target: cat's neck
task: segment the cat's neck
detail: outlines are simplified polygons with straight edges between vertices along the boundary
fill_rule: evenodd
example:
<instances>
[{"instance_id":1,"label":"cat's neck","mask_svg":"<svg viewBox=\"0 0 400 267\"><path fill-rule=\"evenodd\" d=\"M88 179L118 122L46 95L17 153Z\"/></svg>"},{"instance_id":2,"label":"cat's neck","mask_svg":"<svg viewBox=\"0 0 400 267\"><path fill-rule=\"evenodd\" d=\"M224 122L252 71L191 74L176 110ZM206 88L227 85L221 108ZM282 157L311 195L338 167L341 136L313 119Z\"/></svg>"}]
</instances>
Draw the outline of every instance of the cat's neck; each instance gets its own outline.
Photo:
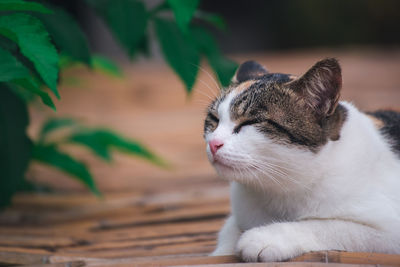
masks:
<instances>
[{"instance_id":1,"label":"cat's neck","mask_svg":"<svg viewBox=\"0 0 400 267\"><path fill-rule=\"evenodd\" d=\"M396 155L391 149L389 143L369 117L365 113L361 112L349 103L344 102L340 103L347 109L347 117L340 134L340 139L336 141L331 141L326 144L319 153L319 156L316 161L323 166L320 170L324 170L323 176L341 176L345 177L352 176L362 173L367 169L371 171L383 171L379 169L385 167L382 164L393 164L398 166L400 162Z\"/></svg>"}]
</instances>

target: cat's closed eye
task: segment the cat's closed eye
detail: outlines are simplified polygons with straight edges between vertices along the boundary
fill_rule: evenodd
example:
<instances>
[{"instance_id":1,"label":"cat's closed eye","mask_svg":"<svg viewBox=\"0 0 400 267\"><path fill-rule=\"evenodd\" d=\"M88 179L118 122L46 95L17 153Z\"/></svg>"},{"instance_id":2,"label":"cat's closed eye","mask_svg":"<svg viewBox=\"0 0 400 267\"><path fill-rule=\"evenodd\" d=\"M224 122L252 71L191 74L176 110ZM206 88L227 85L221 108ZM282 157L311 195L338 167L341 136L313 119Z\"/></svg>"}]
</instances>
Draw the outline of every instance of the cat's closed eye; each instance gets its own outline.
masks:
<instances>
[{"instance_id":1,"label":"cat's closed eye","mask_svg":"<svg viewBox=\"0 0 400 267\"><path fill-rule=\"evenodd\" d=\"M234 128L233 132L234 134L238 134L242 128L242 127L255 124L260 122L258 121L260 120L254 119L250 119L252 120L247 120L241 123L237 126Z\"/></svg>"},{"instance_id":2,"label":"cat's closed eye","mask_svg":"<svg viewBox=\"0 0 400 267\"><path fill-rule=\"evenodd\" d=\"M219 122L219 118L215 115L213 113L209 112L208 115L208 116L210 119L218 124Z\"/></svg>"}]
</instances>

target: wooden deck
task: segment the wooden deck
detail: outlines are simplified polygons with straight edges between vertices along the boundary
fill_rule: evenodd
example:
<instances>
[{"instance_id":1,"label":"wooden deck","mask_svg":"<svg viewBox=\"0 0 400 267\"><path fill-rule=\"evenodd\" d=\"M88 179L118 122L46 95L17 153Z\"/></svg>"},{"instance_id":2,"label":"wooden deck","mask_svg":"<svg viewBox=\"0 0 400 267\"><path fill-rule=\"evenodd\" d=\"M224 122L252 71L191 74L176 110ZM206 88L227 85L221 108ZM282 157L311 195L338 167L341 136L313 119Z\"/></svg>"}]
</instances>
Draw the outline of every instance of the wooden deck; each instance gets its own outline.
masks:
<instances>
[{"instance_id":1,"label":"wooden deck","mask_svg":"<svg viewBox=\"0 0 400 267\"><path fill-rule=\"evenodd\" d=\"M12 205L0 214L0 265L53 266L160 266L217 264L221 266L305 266L400 265L400 256L362 253L331 252L315 252L296 258L292 262L260 264L240 263L235 256L213 257L206 256L215 248L217 233L229 211L229 195L227 182L218 179L206 158L202 136L202 127L205 105L216 90L214 82L203 72L192 96L188 99L185 94L182 85L169 69L157 62L127 66L124 80L92 74L83 69L71 70L64 76L57 116L69 116L81 118L91 125L107 126L142 141L171 163L172 168L168 170L157 168L143 161L124 155L116 155L114 164L106 165L83 149L66 147L70 153L84 159L90 167L104 195L104 199L97 199L86 191L79 183L54 170L35 164L31 165L28 174L32 180L50 184L56 189L52 194L20 194L15 197ZM400 108L400 51L354 50L350 51L326 51L240 56L237 60L258 59L272 71L300 74L315 61L327 56L336 56L342 63L344 79L343 98L351 101L361 108L367 110L383 107ZM42 121L52 113L41 108L32 108L31 136L35 136Z\"/></svg>"}]
</instances>

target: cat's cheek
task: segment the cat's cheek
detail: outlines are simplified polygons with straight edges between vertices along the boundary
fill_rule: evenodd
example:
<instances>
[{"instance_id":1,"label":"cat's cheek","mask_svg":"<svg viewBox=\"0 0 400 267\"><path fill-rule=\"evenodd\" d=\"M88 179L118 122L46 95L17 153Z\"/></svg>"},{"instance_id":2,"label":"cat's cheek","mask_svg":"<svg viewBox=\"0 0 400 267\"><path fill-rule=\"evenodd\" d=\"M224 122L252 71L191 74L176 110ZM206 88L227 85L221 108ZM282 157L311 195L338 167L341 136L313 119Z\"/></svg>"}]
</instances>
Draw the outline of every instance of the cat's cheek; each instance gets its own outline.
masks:
<instances>
[{"instance_id":1,"label":"cat's cheek","mask_svg":"<svg viewBox=\"0 0 400 267\"><path fill-rule=\"evenodd\" d=\"M275 233L270 231L264 227L257 227L244 232L237 243L236 250L237 255L247 262L268 262L283 261L300 255L307 251L302 249L300 245L296 243L293 238L281 233Z\"/></svg>"}]
</instances>

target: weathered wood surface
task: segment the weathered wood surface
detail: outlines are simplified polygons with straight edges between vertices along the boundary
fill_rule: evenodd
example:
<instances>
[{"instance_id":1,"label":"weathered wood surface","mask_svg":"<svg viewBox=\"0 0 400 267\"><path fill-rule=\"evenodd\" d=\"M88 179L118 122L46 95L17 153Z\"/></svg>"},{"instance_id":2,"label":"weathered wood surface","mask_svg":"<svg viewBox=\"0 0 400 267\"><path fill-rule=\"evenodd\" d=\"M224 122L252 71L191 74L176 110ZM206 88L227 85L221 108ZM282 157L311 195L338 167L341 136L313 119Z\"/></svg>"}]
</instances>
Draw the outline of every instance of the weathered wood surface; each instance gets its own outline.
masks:
<instances>
[{"instance_id":1,"label":"weathered wood surface","mask_svg":"<svg viewBox=\"0 0 400 267\"><path fill-rule=\"evenodd\" d=\"M218 179L206 159L202 137L202 123L206 104L215 92L215 84L206 73L201 73L199 82L189 102L186 97L182 85L169 69L156 63L127 67L125 81L98 75L93 75L82 69L72 70L63 77L64 83L61 90L62 101L58 105L57 116L69 116L81 118L91 125L105 125L144 142L156 152L170 161L173 167L169 170L162 170L143 161L117 154L113 165L105 165L86 151L78 148L66 148L70 153L84 159L90 167L104 195L104 199L97 199L88 193L79 183L52 169L33 164L28 171L28 176L33 180L50 184L56 189L54 194L19 194L14 198L12 206L0 213L0 265L16 264L30 266L146 266L201 265L236 266L327 266L400 265L400 256L363 253L335 252L313 252L297 258L293 262L261 264L253 263L240 263L235 256L213 257L206 256L215 248L216 235L229 211L229 194L227 182ZM344 78L343 97L366 110L382 107L398 108L400 101L400 51L367 51L349 52L321 51L310 53L294 53L278 55L244 56L237 59L258 59L273 71L300 74L315 61L326 56L336 56L342 62ZM34 137L42 120L54 114L47 110L33 109L30 134ZM81 81L78 87L68 86L68 80L77 77Z\"/></svg>"}]
</instances>

